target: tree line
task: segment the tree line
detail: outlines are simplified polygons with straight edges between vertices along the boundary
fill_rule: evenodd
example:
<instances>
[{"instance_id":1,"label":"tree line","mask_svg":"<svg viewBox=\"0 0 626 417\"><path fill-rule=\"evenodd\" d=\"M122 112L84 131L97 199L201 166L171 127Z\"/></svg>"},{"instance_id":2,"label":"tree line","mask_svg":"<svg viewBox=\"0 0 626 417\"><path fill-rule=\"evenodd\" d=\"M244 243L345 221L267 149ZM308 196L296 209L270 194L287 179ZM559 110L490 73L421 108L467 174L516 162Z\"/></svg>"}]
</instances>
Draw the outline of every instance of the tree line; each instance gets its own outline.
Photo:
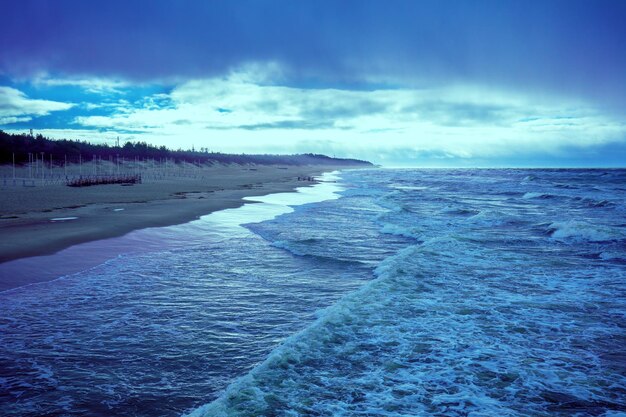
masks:
<instances>
[{"instance_id":1,"label":"tree line","mask_svg":"<svg viewBox=\"0 0 626 417\"><path fill-rule=\"evenodd\" d=\"M21 165L29 162L29 154L37 154L39 158L43 152L46 162L51 158L58 164L65 160L69 163L77 163L81 160L91 160L94 156L99 159L107 160L119 158L132 159L170 160L176 162L202 163L245 164L275 165L373 165L369 162L355 159L337 158L313 153L289 155L263 154L228 154L216 152L209 152L206 148L201 151L189 150L172 150L164 146L157 147L144 142L128 142L121 146L110 146L106 144L96 144L85 141L58 139L53 140L40 134L35 135L25 134L12 134L0 130L0 164L11 164L15 157L15 163Z\"/></svg>"}]
</instances>

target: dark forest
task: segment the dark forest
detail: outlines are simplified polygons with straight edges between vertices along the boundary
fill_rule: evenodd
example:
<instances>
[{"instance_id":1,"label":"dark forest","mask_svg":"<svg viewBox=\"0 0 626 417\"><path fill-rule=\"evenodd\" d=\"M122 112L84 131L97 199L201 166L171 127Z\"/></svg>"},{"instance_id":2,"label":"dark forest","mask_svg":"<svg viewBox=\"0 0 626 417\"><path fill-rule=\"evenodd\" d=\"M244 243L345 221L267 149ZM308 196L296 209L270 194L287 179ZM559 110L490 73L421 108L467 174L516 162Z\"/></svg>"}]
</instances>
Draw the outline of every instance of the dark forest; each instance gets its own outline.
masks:
<instances>
[{"instance_id":1,"label":"dark forest","mask_svg":"<svg viewBox=\"0 0 626 417\"><path fill-rule=\"evenodd\" d=\"M65 140L53 140L38 134L33 136L28 134L11 134L0 130L0 164L11 164L15 156L15 163L19 165L29 162L29 154L44 155L45 160L52 158L54 164L62 164L66 159L68 163L77 163L81 160L90 160L94 157L105 160L119 158L144 160L167 160L177 162L197 163L202 164L211 163L234 164L285 165L357 165L364 166L373 165L369 162L355 159L335 158L324 155L310 153L290 155L260 154L228 154L215 152L187 150L171 150L164 146L158 147L150 145L145 142L128 142L121 146L110 146L106 144L96 144L85 141Z\"/></svg>"}]
</instances>

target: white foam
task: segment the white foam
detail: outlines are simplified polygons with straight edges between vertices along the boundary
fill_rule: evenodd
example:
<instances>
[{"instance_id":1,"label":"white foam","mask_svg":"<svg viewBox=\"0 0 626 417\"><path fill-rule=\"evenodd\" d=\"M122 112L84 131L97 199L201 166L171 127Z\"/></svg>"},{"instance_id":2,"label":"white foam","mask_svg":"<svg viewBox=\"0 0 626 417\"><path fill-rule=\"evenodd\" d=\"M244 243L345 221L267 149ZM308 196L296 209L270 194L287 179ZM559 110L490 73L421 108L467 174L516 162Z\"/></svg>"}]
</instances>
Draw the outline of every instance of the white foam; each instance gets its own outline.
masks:
<instances>
[{"instance_id":1,"label":"white foam","mask_svg":"<svg viewBox=\"0 0 626 417\"><path fill-rule=\"evenodd\" d=\"M522 198L525 199L529 199L540 198L546 196L546 194L538 192L526 192L523 196Z\"/></svg>"},{"instance_id":2,"label":"white foam","mask_svg":"<svg viewBox=\"0 0 626 417\"><path fill-rule=\"evenodd\" d=\"M422 191L430 189L428 188L430 187L422 186L411 186L396 184L392 184L391 187L398 190L413 191Z\"/></svg>"},{"instance_id":3,"label":"white foam","mask_svg":"<svg viewBox=\"0 0 626 417\"><path fill-rule=\"evenodd\" d=\"M475 223L484 226L496 226L504 224L514 219L514 217L503 212L496 210L485 209L474 215L466 218L465 220L470 223Z\"/></svg>"},{"instance_id":4,"label":"white foam","mask_svg":"<svg viewBox=\"0 0 626 417\"><path fill-rule=\"evenodd\" d=\"M622 252L610 251L604 251L600 253L600 259L608 261L622 261L626 260L626 253Z\"/></svg>"},{"instance_id":5,"label":"white foam","mask_svg":"<svg viewBox=\"0 0 626 417\"><path fill-rule=\"evenodd\" d=\"M382 234L383 233L411 238L418 238L419 232L416 228L410 229L405 228L391 223L385 223L381 229Z\"/></svg>"},{"instance_id":6,"label":"white foam","mask_svg":"<svg viewBox=\"0 0 626 417\"><path fill-rule=\"evenodd\" d=\"M214 231L229 235L236 234L250 234L248 230L242 226L246 224L263 222L293 211L293 207L333 199L340 198L339 194L344 188L336 182L338 177L336 172L326 173L316 179L319 183L309 187L298 187L295 192L275 193L262 196L247 197L242 200L249 202L238 208L222 210L208 214L192 224L194 227L209 228Z\"/></svg>"},{"instance_id":7,"label":"white foam","mask_svg":"<svg viewBox=\"0 0 626 417\"><path fill-rule=\"evenodd\" d=\"M574 220L559 222L554 222L550 224L549 228L552 232L551 237L556 240L567 242L581 242L585 241L592 242L597 242L608 241L622 238L621 233L616 229L601 225L597 225L586 222Z\"/></svg>"}]
</instances>

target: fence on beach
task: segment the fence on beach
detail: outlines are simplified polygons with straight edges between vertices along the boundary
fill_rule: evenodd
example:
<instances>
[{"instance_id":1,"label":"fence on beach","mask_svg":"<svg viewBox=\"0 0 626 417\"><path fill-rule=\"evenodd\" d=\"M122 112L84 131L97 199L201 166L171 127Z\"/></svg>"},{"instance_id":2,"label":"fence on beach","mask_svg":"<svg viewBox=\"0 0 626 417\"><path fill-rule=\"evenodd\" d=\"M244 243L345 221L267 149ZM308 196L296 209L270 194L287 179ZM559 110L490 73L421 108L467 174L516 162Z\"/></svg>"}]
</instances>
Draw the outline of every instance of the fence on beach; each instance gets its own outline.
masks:
<instances>
[{"instance_id":1,"label":"fence on beach","mask_svg":"<svg viewBox=\"0 0 626 417\"><path fill-rule=\"evenodd\" d=\"M208 179L211 175L206 169L213 164L201 163L177 163L170 159L124 159L124 158L105 160L94 157L90 160L80 158L79 164L70 164L62 160L58 162L45 158L35 158L29 157L29 162L21 165L10 165L0 166L0 187L33 187L55 185L82 186L108 184L132 184L172 180L180 178L202 180Z\"/></svg>"},{"instance_id":2,"label":"fence on beach","mask_svg":"<svg viewBox=\"0 0 626 417\"><path fill-rule=\"evenodd\" d=\"M67 181L67 186L74 187L80 187L97 185L114 184L137 184L142 182L141 175L135 174L137 175L106 176L93 176L81 177Z\"/></svg>"}]
</instances>

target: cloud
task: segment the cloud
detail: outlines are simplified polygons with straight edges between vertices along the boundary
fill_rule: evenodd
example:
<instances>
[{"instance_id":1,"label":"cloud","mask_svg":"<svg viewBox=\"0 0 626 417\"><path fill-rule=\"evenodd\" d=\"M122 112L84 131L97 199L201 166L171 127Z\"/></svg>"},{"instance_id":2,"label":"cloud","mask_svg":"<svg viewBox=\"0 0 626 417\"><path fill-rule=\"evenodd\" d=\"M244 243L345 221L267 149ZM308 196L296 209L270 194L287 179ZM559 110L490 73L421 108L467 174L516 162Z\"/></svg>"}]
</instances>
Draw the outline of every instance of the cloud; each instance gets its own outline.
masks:
<instances>
[{"instance_id":1,"label":"cloud","mask_svg":"<svg viewBox=\"0 0 626 417\"><path fill-rule=\"evenodd\" d=\"M104 94L108 95L113 94L124 94L124 88L130 87L129 82L96 77L94 78L79 78L73 77L53 78L47 75L39 75L32 80L32 84L37 87L41 86L52 87L65 87L70 86L82 88L85 92L97 94Z\"/></svg>"},{"instance_id":2,"label":"cloud","mask_svg":"<svg viewBox=\"0 0 626 417\"><path fill-rule=\"evenodd\" d=\"M388 87L376 85L347 88L291 85L277 66L245 65L223 76L184 81L172 87L120 85L102 79L100 85L115 85L121 93L84 94L80 92L93 82L76 85L73 81L58 80L52 84L78 86L79 93L73 96L80 105L30 98L17 88L0 87L0 123L13 123L14 129L33 127L56 138L71 138L83 140L105 140L119 136L124 140L141 140L158 145L187 148L202 146L216 151L273 153L314 152L366 159L387 164L485 165L526 160L575 160L585 154L599 155L602 151L626 142L626 122L585 100L499 88L490 85L454 84L416 87L411 85ZM54 97L62 97L63 89L48 90L34 83L24 91L34 91L40 95L51 90Z\"/></svg>"},{"instance_id":3,"label":"cloud","mask_svg":"<svg viewBox=\"0 0 626 417\"><path fill-rule=\"evenodd\" d=\"M111 145L116 143L118 134L115 132L101 131L90 129L72 129L68 128L66 129L37 129L36 132L52 139L66 139L71 138L75 140L87 141L94 143L107 143ZM11 133L24 133L24 131L20 129L7 129L4 131ZM134 135L126 135L125 140L137 140L140 138Z\"/></svg>"},{"instance_id":4,"label":"cloud","mask_svg":"<svg viewBox=\"0 0 626 417\"><path fill-rule=\"evenodd\" d=\"M82 128L133 134L157 144L184 146L208 144L210 149L231 152L319 152L358 157L378 161L421 161L430 160L472 164L478 161L512 160L514 155L563 157L572 154L574 148L581 152L626 141L626 124L585 101L529 94L475 85L453 85L421 89L408 87L368 89L306 88L257 81L242 70L223 77L194 80L182 83L168 93L147 97L135 103L129 103L110 115L78 116L74 122Z\"/></svg>"},{"instance_id":5,"label":"cloud","mask_svg":"<svg viewBox=\"0 0 626 417\"><path fill-rule=\"evenodd\" d=\"M67 110L74 106L74 104L40 99L30 99L22 92L14 88L0 86L0 125L12 124L13 123L28 121L35 117L48 115L52 112Z\"/></svg>"},{"instance_id":6,"label":"cloud","mask_svg":"<svg viewBox=\"0 0 626 417\"><path fill-rule=\"evenodd\" d=\"M316 0L294 2L289 0L224 2L186 1L175 5L165 0L154 0L148 8L141 2L110 0L105 2L21 0L7 3L3 9L3 23L0 27L0 72L10 76L33 76L42 72L72 76L79 82L84 77L116 78L138 82L169 80L176 83L226 74L232 69L261 62L275 64L281 73L272 72L272 79L280 76L294 85L312 84L344 87L357 84L405 85L435 87L451 83L489 85L517 90L576 96L594 100L622 112L626 105L626 56L624 52L626 3L612 0L583 1L557 0L528 4L522 0L501 1L481 0L470 2L441 0L379 2ZM28 23L28 34L24 33L24 21Z\"/></svg>"},{"instance_id":7,"label":"cloud","mask_svg":"<svg viewBox=\"0 0 626 417\"><path fill-rule=\"evenodd\" d=\"M0 125L6 125L24 122L28 122L29 121L33 119L30 117L4 117L0 116Z\"/></svg>"}]
</instances>

